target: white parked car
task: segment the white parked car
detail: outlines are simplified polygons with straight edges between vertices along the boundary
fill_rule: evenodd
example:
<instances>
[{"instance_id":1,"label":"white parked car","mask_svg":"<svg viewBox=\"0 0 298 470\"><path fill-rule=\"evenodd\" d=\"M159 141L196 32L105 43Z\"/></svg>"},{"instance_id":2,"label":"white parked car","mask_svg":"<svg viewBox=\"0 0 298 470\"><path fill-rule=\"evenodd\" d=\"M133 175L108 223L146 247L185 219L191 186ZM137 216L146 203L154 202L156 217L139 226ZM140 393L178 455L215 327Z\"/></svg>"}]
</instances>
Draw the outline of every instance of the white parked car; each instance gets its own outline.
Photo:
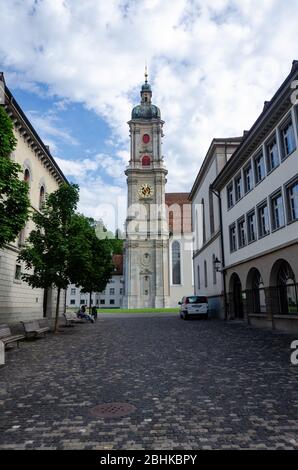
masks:
<instances>
[{"instance_id":1,"label":"white parked car","mask_svg":"<svg viewBox=\"0 0 298 470\"><path fill-rule=\"evenodd\" d=\"M203 296L197 296L193 295L191 296L186 296L181 299L183 300L179 302L180 308L180 318L187 320L191 315L198 316L208 319L208 302L207 297Z\"/></svg>"}]
</instances>

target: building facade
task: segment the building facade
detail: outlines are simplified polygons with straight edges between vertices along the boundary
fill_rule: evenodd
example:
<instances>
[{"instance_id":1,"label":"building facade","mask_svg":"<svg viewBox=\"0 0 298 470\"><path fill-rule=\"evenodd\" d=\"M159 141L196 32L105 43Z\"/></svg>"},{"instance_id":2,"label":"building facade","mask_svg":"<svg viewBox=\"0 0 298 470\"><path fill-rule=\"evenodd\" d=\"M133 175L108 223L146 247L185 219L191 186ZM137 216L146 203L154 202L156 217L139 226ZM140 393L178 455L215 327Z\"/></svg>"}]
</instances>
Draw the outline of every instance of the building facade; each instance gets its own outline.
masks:
<instances>
[{"instance_id":1,"label":"building facade","mask_svg":"<svg viewBox=\"0 0 298 470\"><path fill-rule=\"evenodd\" d=\"M194 230L194 248L193 261L194 283L194 294L208 297L210 316L224 318L225 314L224 309L224 291L223 278L217 268L216 260L221 260L223 257L220 223L220 212L219 199L216 194L212 191L212 184L215 179L239 145L243 138L226 138L224 139L213 139L190 193L189 198L192 204L192 223Z\"/></svg>"},{"instance_id":2,"label":"building facade","mask_svg":"<svg viewBox=\"0 0 298 470\"><path fill-rule=\"evenodd\" d=\"M91 300L91 306L95 306L101 309L108 308L121 308L123 305L124 285L123 268L123 255L114 255L113 258L114 268L114 272L104 291L99 293L92 293ZM90 294L81 292L81 288L72 284L67 288L66 303L66 307L79 309L81 305L85 305L89 306L90 302Z\"/></svg>"},{"instance_id":3,"label":"building facade","mask_svg":"<svg viewBox=\"0 0 298 470\"><path fill-rule=\"evenodd\" d=\"M14 134L17 140L17 146L11 157L15 161L20 164L23 170L23 177L28 183L30 190L31 211L39 211L46 194L55 191L60 184L67 181L51 154L48 147L43 143L9 90L6 86L3 73L0 73L0 84L4 94L4 106L14 125ZM0 251L0 323L12 323L23 320L46 317L51 317L55 313L56 294L55 290L32 289L27 283L21 280L21 274L24 266L17 261L18 255L28 235L34 226L30 219L14 243L7 244L5 248ZM60 299L60 309L62 314L65 306L65 295L62 291Z\"/></svg>"},{"instance_id":4,"label":"building facade","mask_svg":"<svg viewBox=\"0 0 298 470\"><path fill-rule=\"evenodd\" d=\"M128 201L126 224L125 259L125 287L124 306L128 308L161 308L173 306L177 306L178 295L192 291L192 283L187 281L192 278L190 258L190 251L187 258L182 240L174 242L171 238L168 221L168 215L171 211L166 204L166 194L165 189L167 172L162 154L163 123L158 106L152 105L152 91L145 74L145 81L141 89L141 103L132 109L132 119L128 122L130 129L130 158L129 165L125 172L127 177ZM185 269L188 269L188 275L182 278L182 270L173 284L172 272L170 266L173 252L175 263L182 269L182 263L185 258ZM176 239L179 234L174 233ZM182 279L186 282L182 286Z\"/></svg>"},{"instance_id":5,"label":"building facade","mask_svg":"<svg viewBox=\"0 0 298 470\"><path fill-rule=\"evenodd\" d=\"M259 117L213 183L213 189L219 193L221 202L223 222L222 230L225 261L223 272L226 279L229 318L243 319L252 324L290 331L298 331L298 307L297 290L298 268L298 134L297 93L294 89L298 78L298 61L294 61L290 73L270 102L265 102L264 109Z\"/></svg>"}]
</instances>

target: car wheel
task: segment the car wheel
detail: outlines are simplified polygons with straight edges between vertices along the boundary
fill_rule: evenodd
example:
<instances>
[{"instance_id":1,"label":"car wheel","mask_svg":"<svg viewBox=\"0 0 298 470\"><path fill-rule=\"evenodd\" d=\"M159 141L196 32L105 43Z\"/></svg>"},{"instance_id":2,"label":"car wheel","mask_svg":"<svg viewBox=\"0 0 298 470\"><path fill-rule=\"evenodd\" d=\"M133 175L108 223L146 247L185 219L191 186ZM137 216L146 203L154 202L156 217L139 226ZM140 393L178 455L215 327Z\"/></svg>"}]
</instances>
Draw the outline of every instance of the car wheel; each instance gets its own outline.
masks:
<instances>
[{"instance_id":1,"label":"car wheel","mask_svg":"<svg viewBox=\"0 0 298 470\"><path fill-rule=\"evenodd\" d=\"M189 316L187 312L185 312L184 315L184 320L188 320L189 318Z\"/></svg>"}]
</instances>

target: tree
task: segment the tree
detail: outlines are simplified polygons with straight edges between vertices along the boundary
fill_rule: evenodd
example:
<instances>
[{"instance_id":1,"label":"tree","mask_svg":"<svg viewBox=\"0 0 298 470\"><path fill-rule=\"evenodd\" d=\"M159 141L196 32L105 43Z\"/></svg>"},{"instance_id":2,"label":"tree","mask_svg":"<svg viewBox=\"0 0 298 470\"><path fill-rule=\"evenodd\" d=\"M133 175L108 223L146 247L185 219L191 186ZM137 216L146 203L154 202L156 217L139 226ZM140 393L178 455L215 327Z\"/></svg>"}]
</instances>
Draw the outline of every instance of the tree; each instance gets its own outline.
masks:
<instances>
[{"instance_id":1,"label":"tree","mask_svg":"<svg viewBox=\"0 0 298 470\"><path fill-rule=\"evenodd\" d=\"M30 205L28 184L23 180L19 179L19 175L22 171L21 166L10 159L10 156L16 146L16 139L13 133L13 125L9 117L2 106L0 106L0 222L1 226L0 235L0 249L7 243L13 242L26 223L29 217L29 209Z\"/></svg>"},{"instance_id":2,"label":"tree","mask_svg":"<svg viewBox=\"0 0 298 470\"><path fill-rule=\"evenodd\" d=\"M89 294L89 308L91 309L92 292L100 292L104 290L111 276L113 270L112 257L113 249L109 239L99 239L95 231L96 223L94 220L77 214L73 219L70 238L71 242L70 250L72 254L71 258L70 273L71 282L81 287L81 291ZM81 252L84 246L84 253Z\"/></svg>"},{"instance_id":3,"label":"tree","mask_svg":"<svg viewBox=\"0 0 298 470\"><path fill-rule=\"evenodd\" d=\"M47 196L41 213L34 213L33 220L35 227L31 232L27 240L27 244L20 254L19 259L24 262L27 270L33 270L33 273L24 273L21 278L30 284L34 288L42 288L47 289L53 287L57 288L57 296L55 322L54 332L58 331L59 306L61 289L66 289L70 281L70 243L71 229L75 212L79 198L79 190L77 185L62 184L59 189ZM82 247L82 255L84 252L84 247Z\"/></svg>"}]
</instances>

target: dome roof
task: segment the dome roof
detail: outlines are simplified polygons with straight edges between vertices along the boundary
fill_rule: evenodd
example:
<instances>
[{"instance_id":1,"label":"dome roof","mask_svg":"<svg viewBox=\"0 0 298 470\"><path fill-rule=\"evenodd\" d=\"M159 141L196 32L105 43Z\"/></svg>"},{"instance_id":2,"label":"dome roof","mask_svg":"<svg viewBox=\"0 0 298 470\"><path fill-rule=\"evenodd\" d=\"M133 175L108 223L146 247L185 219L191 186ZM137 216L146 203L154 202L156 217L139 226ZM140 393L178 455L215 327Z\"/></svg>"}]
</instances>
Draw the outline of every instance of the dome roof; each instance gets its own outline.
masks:
<instances>
[{"instance_id":1,"label":"dome roof","mask_svg":"<svg viewBox=\"0 0 298 470\"><path fill-rule=\"evenodd\" d=\"M160 109L156 106L152 104L141 104L136 106L135 106L132 111L132 119L146 119L159 118L161 117L160 113Z\"/></svg>"},{"instance_id":2,"label":"dome roof","mask_svg":"<svg viewBox=\"0 0 298 470\"><path fill-rule=\"evenodd\" d=\"M147 82L145 82L142 86L141 91L151 91L151 87L149 83Z\"/></svg>"}]
</instances>

